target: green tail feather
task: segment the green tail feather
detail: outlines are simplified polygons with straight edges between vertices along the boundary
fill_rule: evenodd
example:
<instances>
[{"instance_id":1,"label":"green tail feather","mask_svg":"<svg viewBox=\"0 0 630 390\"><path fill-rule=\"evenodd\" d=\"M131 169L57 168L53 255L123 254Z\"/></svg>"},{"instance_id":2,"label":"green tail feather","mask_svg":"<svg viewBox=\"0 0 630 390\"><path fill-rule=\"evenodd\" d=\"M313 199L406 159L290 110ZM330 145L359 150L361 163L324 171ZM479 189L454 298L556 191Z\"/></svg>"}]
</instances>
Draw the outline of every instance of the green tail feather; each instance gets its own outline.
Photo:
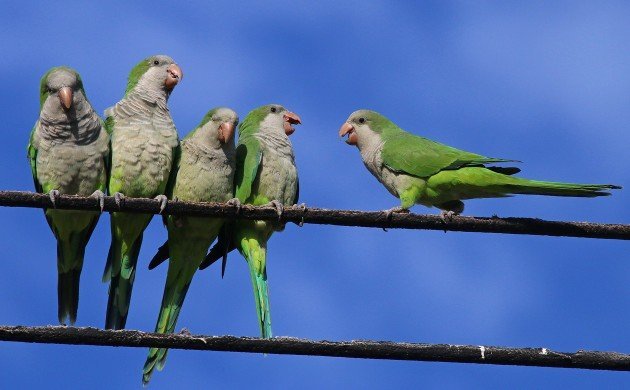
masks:
<instances>
[{"instance_id":1,"label":"green tail feather","mask_svg":"<svg viewBox=\"0 0 630 390\"><path fill-rule=\"evenodd\" d=\"M169 287L169 279L167 282L155 331L157 333L173 333L175 329L176 323L179 315L192 278L192 274L182 289L179 289L179 284L175 283ZM165 365L168 349L164 348L151 348L143 368L143 376L142 381L144 385L149 383L152 373L157 368L160 372Z\"/></svg>"},{"instance_id":2,"label":"green tail feather","mask_svg":"<svg viewBox=\"0 0 630 390\"><path fill-rule=\"evenodd\" d=\"M69 325L74 325L76 321L78 308L79 296L79 287L81 270L73 270L66 273L58 273L58 317L60 324Z\"/></svg>"},{"instance_id":3,"label":"green tail feather","mask_svg":"<svg viewBox=\"0 0 630 390\"><path fill-rule=\"evenodd\" d=\"M76 321L78 308L80 275L82 270L85 246L81 241L80 234L71 234L69 242L58 240L57 245L58 285L58 317L60 324L69 325L73 325Z\"/></svg>"},{"instance_id":4,"label":"green tail feather","mask_svg":"<svg viewBox=\"0 0 630 390\"><path fill-rule=\"evenodd\" d=\"M249 266L256 307L258 319L261 332L261 338L272 338L271 320L269 303L268 288L266 270L261 273L257 272L255 268L251 265ZM247 264L250 264L249 260Z\"/></svg>"},{"instance_id":5,"label":"green tail feather","mask_svg":"<svg viewBox=\"0 0 630 390\"><path fill-rule=\"evenodd\" d=\"M124 329L126 323L135 275L136 266L143 237L141 234L132 245L128 253L121 254L121 248L122 246L119 240L114 237L110 249L110 254L112 261L111 269L110 273L111 277L105 327L107 329ZM120 269L117 269L116 258L121 258L120 263Z\"/></svg>"},{"instance_id":6,"label":"green tail feather","mask_svg":"<svg viewBox=\"0 0 630 390\"><path fill-rule=\"evenodd\" d=\"M606 184L582 184L555 182L550 182L533 180L511 177L509 182L506 186L509 193L555 196L580 197L587 197L608 196L612 194L608 190L621 189L621 186Z\"/></svg>"}]
</instances>

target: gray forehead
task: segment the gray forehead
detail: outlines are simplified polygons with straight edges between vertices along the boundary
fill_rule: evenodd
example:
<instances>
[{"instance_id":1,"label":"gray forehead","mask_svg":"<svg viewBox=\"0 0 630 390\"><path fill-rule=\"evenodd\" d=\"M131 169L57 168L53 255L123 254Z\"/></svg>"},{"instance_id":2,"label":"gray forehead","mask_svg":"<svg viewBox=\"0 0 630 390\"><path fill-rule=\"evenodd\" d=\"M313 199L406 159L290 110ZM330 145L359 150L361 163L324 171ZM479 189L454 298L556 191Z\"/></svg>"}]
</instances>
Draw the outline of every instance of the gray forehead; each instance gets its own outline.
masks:
<instances>
[{"instance_id":1,"label":"gray forehead","mask_svg":"<svg viewBox=\"0 0 630 390\"><path fill-rule=\"evenodd\" d=\"M51 87L55 87L72 86L77 82L77 78L75 73L67 69L61 68L63 69L58 69L53 71L48 77L47 84Z\"/></svg>"},{"instance_id":2,"label":"gray forehead","mask_svg":"<svg viewBox=\"0 0 630 390\"><path fill-rule=\"evenodd\" d=\"M356 117L368 115L368 114L372 112L370 110L366 110L362 109L364 110L358 110L352 113L349 117L350 118L356 118Z\"/></svg>"},{"instance_id":3,"label":"gray forehead","mask_svg":"<svg viewBox=\"0 0 630 390\"><path fill-rule=\"evenodd\" d=\"M231 117L237 117L237 116L236 112L229 108L225 107L220 107L222 108L218 108L213 116L214 117L226 118Z\"/></svg>"},{"instance_id":4,"label":"gray forehead","mask_svg":"<svg viewBox=\"0 0 630 390\"><path fill-rule=\"evenodd\" d=\"M163 63L170 64L174 63L174 61L170 56L164 55L156 55L152 57L151 56L151 60L155 60L156 59L160 61L160 63L165 64Z\"/></svg>"}]
</instances>

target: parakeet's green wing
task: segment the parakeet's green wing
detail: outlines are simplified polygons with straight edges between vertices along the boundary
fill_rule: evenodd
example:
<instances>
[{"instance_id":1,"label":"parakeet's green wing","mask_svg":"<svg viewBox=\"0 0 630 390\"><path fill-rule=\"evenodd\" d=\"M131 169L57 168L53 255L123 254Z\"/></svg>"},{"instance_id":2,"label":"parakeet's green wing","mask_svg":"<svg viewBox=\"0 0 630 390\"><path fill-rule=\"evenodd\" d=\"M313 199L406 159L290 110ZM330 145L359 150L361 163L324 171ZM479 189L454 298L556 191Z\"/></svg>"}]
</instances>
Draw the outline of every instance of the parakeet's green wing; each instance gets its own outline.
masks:
<instances>
[{"instance_id":1,"label":"parakeet's green wing","mask_svg":"<svg viewBox=\"0 0 630 390\"><path fill-rule=\"evenodd\" d=\"M29 142L27 146L27 156L29 159L34 183L36 191L40 193L42 192L42 188L37 178L37 168L36 164L37 154L37 150L33 143L33 137L35 133L35 125L32 130L29 138Z\"/></svg>"},{"instance_id":2,"label":"parakeet's green wing","mask_svg":"<svg viewBox=\"0 0 630 390\"><path fill-rule=\"evenodd\" d=\"M181 142L178 142L176 147L172 148L173 156L173 161L171 171L166 185L165 194L169 200L173 198L173 193L176 181L177 174L180 166L181 154ZM164 226L167 226L168 216L163 213L162 218Z\"/></svg>"},{"instance_id":3,"label":"parakeet's green wing","mask_svg":"<svg viewBox=\"0 0 630 390\"><path fill-rule=\"evenodd\" d=\"M457 169L462 167L501 162L518 162L514 160L491 158L460 150L405 132L397 132L396 134L386 137L382 150L382 161L391 171L400 172L419 177L429 177L443 170Z\"/></svg>"},{"instance_id":4,"label":"parakeet's green wing","mask_svg":"<svg viewBox=\"0 0 630 390\"><path fill-rule=\"evenodd\" d=\"M252 193L252 188L258 172L258 169L262 160L262 152L259 141L251 135L240 140L236 152L236 164L235 179L236 191L235 196L242 202L246 202Z\"/></svg>"},{"instance_id":5,"label":"parakeet's green wing","mask_svg":"<svg viewBox=\"0 0 630 390\"><path fill-rule=\"evenodd\" d=\"M166 185L165 194L170 200L173 196L173 193L176 181L177 173L179 169L180 165L181 153L181 142L178 142L177 146L172 149L173 161L171 171Z\"/></svg>"}]
</instances>

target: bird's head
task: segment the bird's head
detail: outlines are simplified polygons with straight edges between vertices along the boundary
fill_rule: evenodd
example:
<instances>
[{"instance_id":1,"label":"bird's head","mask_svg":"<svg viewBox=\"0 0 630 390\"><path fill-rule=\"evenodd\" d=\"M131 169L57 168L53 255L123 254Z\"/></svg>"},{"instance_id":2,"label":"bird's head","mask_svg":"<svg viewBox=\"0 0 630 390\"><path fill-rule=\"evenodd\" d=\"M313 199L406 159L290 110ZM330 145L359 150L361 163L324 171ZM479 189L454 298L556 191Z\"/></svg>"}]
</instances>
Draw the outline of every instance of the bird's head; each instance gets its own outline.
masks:
<instances>
[{"instance_id":1,"label":"bird's head","mask_svg":"<svg viewBox=\"0 0 630 390\"><path fill-rule=\"evenodd\" d=\"M127 94L139 87L141 87L153 92L164 91L168 96L183 77L183 73L180 67L174 61L171 57L164 55L154 55L139 62L131 71L129 75L127 87L125 93Z\"/></svg>"},{"instance_id":2,"label":"bird's head","mask_svg":"<svg viewBox=\"0 0 630 390\"><path fill-rule=\"evenodd\" d=\"M283 106L276 104L269 104L253 110L249 113L239 128L239 133L260 131L267 132L276 132L290 136L296 129L292 126L296 124L301 124L301 118L296 114L289 111Z\"/></svg>"},{"instance_id":3,"label":"bird's head","mask_svg":"<svg viewBox=\"0 0 630 390\"><path fill-rule=\"evenodd\" d=\"M346 143L350 145L354 145L360 148L365 144L376 139L380 139L390 128L395 127L391 121L382 115L374 111L364 109L353 112L342 125L339 130L339 137L347 136Z\"/></svg>"},{"instance_id":4,"label":"bird's head","mask_svg":"<svg viewBox=\"0 0 630 390\"><path fill-rule=\"evenodd\" d=\"M239 120L237 113L229 108L219 107L210 110L204 117L198 127L203 130L204 136L209 137L210 144L217 148L229 147L234 145L234 132Z\"/></svg>"},{"instance_id":5,"label":"bird's head","mask_svg":"<svg viewBox=\"0 0 630 390\"><path fill-rule=\"evenodd\" d=\"M41 111L45 111L49 114L68 114L80 100L85 99L82 81L79 75L75 70L65 66L53 67L42 77L40 85L40 107Z\"/></svg>"}]
</instances>

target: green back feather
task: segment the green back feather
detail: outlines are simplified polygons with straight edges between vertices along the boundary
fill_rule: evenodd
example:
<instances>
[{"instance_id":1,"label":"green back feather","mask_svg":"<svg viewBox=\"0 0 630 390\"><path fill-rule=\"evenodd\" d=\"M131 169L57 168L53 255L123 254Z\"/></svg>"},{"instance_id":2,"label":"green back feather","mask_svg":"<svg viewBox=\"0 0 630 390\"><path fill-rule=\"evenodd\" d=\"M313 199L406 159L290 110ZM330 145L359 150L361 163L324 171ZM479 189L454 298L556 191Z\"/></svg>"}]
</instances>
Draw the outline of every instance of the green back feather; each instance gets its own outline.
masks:
<instances>
[{"instance_id":1,"label":"green back feather","mask_svg":"<svg viewBox=\"0 0 630 390\"><path fill-rule=\"evenodd\" d=\"M429 177L443 170L450 170L468 166L477 166L489 163L504 162L516 162L516 160L510 160L486 157L481 155L460 150L404 131L388 119L380 114L372 111L366 111L365 117L370 127L374 132L379 133L384 141L381 155L384 163L390 170L418 177Z\"/></svg>"},{"instance_id":2,"label":"green back feather","mask_svg":"<svg viewBox=\"0 0 630 390\"><path fill-rule=\"evenodd\" d=\"M128 81L125 92L125 96L135 88L139 81L142 76L147 72L150 67L150 58L147 58L137 63L131 71L128 77Z\"/></svg>"},{"instance_id":3,"label":"green back feather","mask_svg":"<svg viewBox=\"0 0 630 390\"><path fill-rule=\"evenodd\" d=\"M269 113L269 110L272 105L266 105L255 109L250 112L239 126L239 138L247 135L251 135L259 131L260 125Z\"/></svg>"}]
</instances>

